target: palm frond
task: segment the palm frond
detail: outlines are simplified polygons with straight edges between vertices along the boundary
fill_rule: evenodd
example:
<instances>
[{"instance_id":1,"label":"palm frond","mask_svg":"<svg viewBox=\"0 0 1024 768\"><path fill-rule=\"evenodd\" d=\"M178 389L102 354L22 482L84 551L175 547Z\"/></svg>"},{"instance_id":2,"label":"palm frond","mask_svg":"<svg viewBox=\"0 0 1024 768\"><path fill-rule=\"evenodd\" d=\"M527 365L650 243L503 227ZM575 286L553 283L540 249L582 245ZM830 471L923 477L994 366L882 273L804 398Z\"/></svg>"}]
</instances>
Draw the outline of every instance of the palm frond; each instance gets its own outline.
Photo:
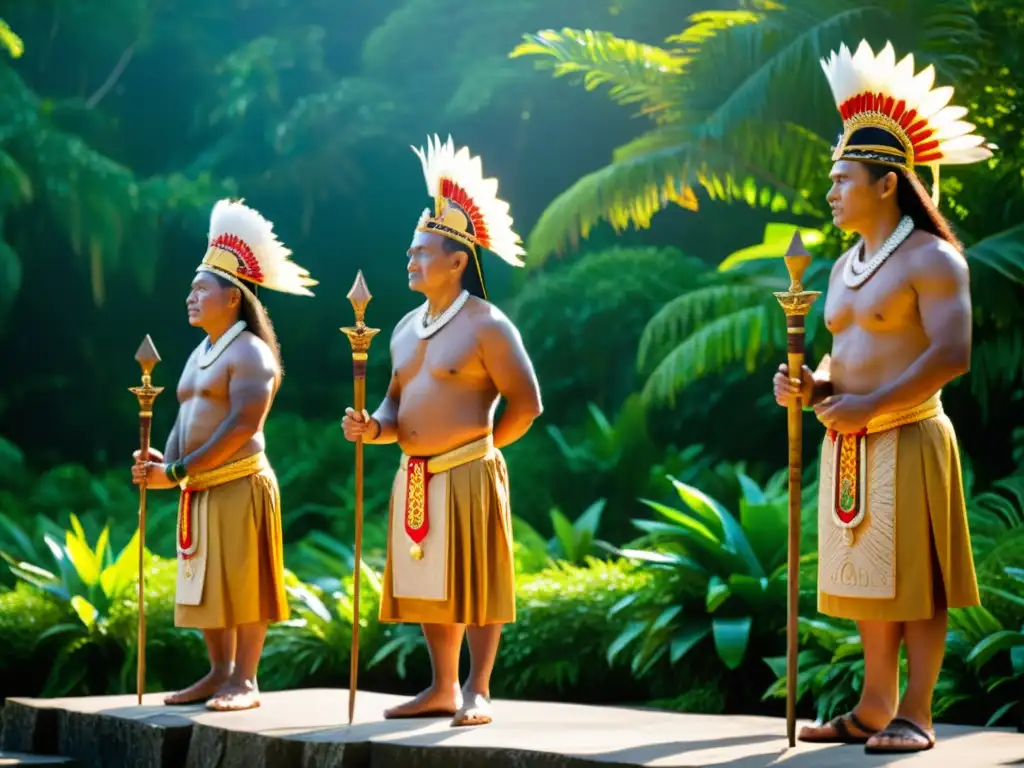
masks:
<instances>
[{"instance_id":1,"label":"palm frond","mask_svg":"<svg viewBox=\"0 0 1024 768\"><path fill-rule=\"evenodd\" d=\"M776 12L765 13L759 23L736 26L706 42L691 71L699 86L685 105L687 110L707 113L700 130L710 137L722 136L735 125L746 120L791 120L817 130L825 128L822 120L834 116L834 107L827 83L820 70L820 59L843 43L854 46L862 37L879 46L890 39L900 55L913 51L920 65L934 63L941 77L954 78L975 63L964 53L979 43L980 35L969 0L943 0L925 5L922 0L876 0L851 4L846 0L797 0L775 6Z\"/></svg>"},{"instance_id":2,"label":"palm frond","mask_svg":"<svg viewBox=\"0 0 1024 768\"><path fill-rule=\"evenodd\" d=\"M762 288L742 283L711 284L683 294L668 302L653 316L644 329L639 345L637 365L642 371L667 348L676 346L692 333L700 328L704 319L720 315L730 315L763 303L765 299L765 292Z\"/></svg>"},{"instance_id":3,"label":"palm frond","mask_svg":"<svg viewBox=\"0 0 1024 768\"><path fill-rule=\"evenodd\" d=\"M662 359L648 379L643 390L643 397L647 402L675 404L676 393L703 376L719 371L738 362L742 362L752 371L762 354L763 341L768 335L771 317L766 306L762 304L747 307L731 313L718 316L693 333Z\"/></svg>"},{"instance_id":4,"label":"palm frond","mask_svg":"<svg viewBox=\"0 0 1024 768\"><path fill-rule=\"evenodd\" d=\"M682 75L691 57L663 48L615 36L607 32L564 28L560 31L548 30L524 36L524 40L509 54L510 58L529 56L545 57L535 61L536 68L552 70L553 76L580 75L579 80L588 91L609 85L609 96L619 104L643 103L643 113L660 113L660 120L668 120L678 116L677 109L671 114L664 114L673 104L665 95L665 89L672 78Z\"/></svg>"},{"instance_id":5,"label":"palm frond","mask_svg":"<svg viewBox=\"0 0 1024 768\"><path fill-rule=\"evenodd\" d=\"M995 271L1000 279L1016 286L1024 286L1024 224L1020 224L989 236L968 248L966 254L969 260Z\"/></svg>"},{"instance_id":6,"label":"palm frond","mask_svg":"<svg viewBox=\"0 0 1024 768\"><path fill-rule=\"evenodd\" d=\"M540 264L549 254L562 252L567 245L574 247L601 221L607 221L618 233L631 225L639 229L649 227L653 217L672 202L694 212L699 207L695 189L700 186L709 199L728 203L737 202L778 213L823 215L824 201L821 185L826 178L827 142L791 123L774 132L746 123L736 128L723 142L692 143L683 129L660 128L620 147L612 164L585 176L558 197L543 212L529 237L528 248L534 264Z\"/></svg>"},{"instance_id":7,"label":"palm frond","mask_svg":"<svg viewBox=\"0 0 1024 768\"><path fill-rule=\"evenodd\" d=\"M690 26L680 33L671 36L666 39L666 43L676 43L685 47L698 46L715 36L738 25L745 24L753 24L762 20L764 16L763 11L752 9L737 9L735 10L715 10L698 12L690 15L688 19Z\"/></svg>"}]
</instances>

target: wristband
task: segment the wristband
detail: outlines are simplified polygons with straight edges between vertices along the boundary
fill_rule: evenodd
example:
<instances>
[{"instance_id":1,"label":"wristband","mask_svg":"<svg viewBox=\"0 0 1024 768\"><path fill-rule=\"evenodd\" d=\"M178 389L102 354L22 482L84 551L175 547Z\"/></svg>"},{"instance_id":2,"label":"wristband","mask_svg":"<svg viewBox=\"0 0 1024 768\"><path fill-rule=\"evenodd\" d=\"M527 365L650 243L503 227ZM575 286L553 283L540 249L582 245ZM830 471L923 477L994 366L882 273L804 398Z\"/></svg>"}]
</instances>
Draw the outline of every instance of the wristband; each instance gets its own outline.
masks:
<instances>
[{"instance_id":1,"label":"wristband","mask_svg":"<svg viewBox=\"0 0 1024 768\"><path fill-rule=\"evenodd\" d=\"M165 473L169 480L178 485L187 475L183 462L179 461L170 464L166 466Z\"/></svg>"},{"instance_id":2,"label":"wristband","mask_svg":"<svg viewBox=\"0 0 1024 768\"><path fill-rule=\"evenodd\" d=\"M370 441L375 440L381 436L382 430L382 425L378 419L371 417L371 421L377 425L377 429L374 435L370 437Z\"/></svg>"}]
</instances>

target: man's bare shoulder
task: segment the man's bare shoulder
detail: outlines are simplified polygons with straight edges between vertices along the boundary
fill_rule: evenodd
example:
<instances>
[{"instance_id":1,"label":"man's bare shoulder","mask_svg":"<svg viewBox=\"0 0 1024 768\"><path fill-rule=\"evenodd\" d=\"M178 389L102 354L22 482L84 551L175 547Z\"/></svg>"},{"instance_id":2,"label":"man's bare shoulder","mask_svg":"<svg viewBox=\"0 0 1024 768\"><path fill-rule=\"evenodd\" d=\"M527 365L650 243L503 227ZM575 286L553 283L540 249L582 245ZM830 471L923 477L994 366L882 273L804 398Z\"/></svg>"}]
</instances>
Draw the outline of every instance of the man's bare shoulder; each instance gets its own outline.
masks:
<instances>
[{"instance_id":1,"label":"man's bare shoulder","mask_svg":"<svg viewBox=\"0 0 1024 768\"><path fill-rule=\"evenodd\" d=\"M474 297L466 303L466 314L472 328L482 342L492 339L519 339L520 334L512 320L496 306L484 300Z\"/></svg>"},{"instance_id":2,"label":"man's bare shoulder","mask_svg":"<svg viewBox=\"0 0 1024 768\"><path fill-rule=\"evenodd\" d=\"M915 278L963 280L967 278L969 270L967 260L963 253L951 243L933 234L917 229L912 235L908 243L910 254L909 263Z\"/></svg>"},{"instance_id":3,"label":"man's bare shoulder","mask_svg":"<svg viewBox=\"0 0 1024 768\"><path fill-rule=\"evenodd\" d=\"M244 331L228 349L230 361L234 375L241 375L261 379L275 376L277 371L277 362L275 356L267 343L261 338L249 331Z\"/></svg>"},{"instance_id":4,"label":"man's bare shoulder","mask_svg":"<svg viewBox=\"0 0 1024 768\"><path fill-rule=\"evenodd\" d=\"M417 314L421 308L417 307L405 314L398 322L393 329L391 337L392 346L396 340L401 339L404 334L409 330L416 314Z\"/></svg>"}]
</instances>

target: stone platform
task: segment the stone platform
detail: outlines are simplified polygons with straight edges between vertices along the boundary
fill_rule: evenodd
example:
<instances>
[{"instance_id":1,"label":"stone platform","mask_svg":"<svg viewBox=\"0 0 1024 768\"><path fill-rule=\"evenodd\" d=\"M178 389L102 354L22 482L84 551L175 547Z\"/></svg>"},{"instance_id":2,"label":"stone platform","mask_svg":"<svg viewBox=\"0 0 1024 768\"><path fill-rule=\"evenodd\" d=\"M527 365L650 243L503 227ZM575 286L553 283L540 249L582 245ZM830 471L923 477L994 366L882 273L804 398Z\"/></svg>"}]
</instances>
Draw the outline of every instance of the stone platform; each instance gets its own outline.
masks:
<instances>
[{"instance_id":1,"label":"stone platform","mask_svg":"<svg viewBox=\"0 0 1024 768\"><path fill-rule=\"evenodd\" d=\"M21 753L63 755L82 768L489 768L604 768L634 766L666 768L823 768L940 766L971 768L1024 765L1024 735L1009 730L938 726L939 743L931 752L914 755L869 756L858 746L804 745L788 750L784 720L764 717L687 715L640 709L510 701L495 702L495 723L489 726L452 729L447 719L382 721L381 711L402 699L368 692L358 694L355 724L347 726L347 691L332 688L265 693L262 708L240 713L211 713L199 705L172 708L161 705L162 695L148 694L140 708L134 696L51 699L8 699L3 714L2 749Z\"/></svg>"}]
</instances>

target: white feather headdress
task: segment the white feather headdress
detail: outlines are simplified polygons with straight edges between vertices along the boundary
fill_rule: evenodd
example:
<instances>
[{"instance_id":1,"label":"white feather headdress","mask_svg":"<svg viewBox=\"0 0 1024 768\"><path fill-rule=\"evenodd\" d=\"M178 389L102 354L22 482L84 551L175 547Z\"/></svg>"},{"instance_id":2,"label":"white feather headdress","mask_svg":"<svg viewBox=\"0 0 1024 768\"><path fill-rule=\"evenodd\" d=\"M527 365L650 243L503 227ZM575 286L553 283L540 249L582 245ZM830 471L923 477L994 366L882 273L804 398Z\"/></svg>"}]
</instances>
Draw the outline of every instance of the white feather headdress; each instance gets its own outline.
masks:
<instances>
[{"instance_id":1,"label":"white feather headdress","mask_svg":"<svg viewBox=\"0 0 1024 768\"><path fill-rule=\"evenodd\" d=\"M481 157L472 156L467 146L456 149L451 136L443 144L436 134L432 139L428 137L426 149L411 147L421 161L429 195L434 198L434 212L425 209L417 225L417 231L432 232L451 238L472 248L475 255L477 246L488 250L515 267L525 266L521 257L525 255L520 238L513 229L513 221L509 213L509 204L497 197L498 180L483 178Z\"/></svg>"},{"instance_id":2,"label":"white feather headdress","mask_svg":"<svg viewBox=\"0 0 1024 768\"><path fill-rule=\"evenodd\" d=\"M197 271L211 271L223 276L241 287L243 280L258 287L287 293L310 296L314 295L307 287L319 284L309 276L309 272L290 259L292 252L280 242L273 230L273 224L258 212L239 201L225 199L216 202L211 215L207 251Z\"/></svg>"},{"instance_id":3,"label":"white feather headdress","mask_svg":"<svg viewBox=\"0 0 1024 768\"><path fill-rule=\"evenodd\" d=\"M974 133L975 125L961 120L967 113L966 108L949 105L954 93L951 86L934 87L935 69L930 65L916 74L913 54L909 54L897 62L893 46L888 42L876 56L868 43L863 40L853 55L845 44L821 62L843 122L843 134L833 154L833 160L850 159L887 164L911 170L917 165L931 166L936 176L939 165L970 164L990 158L992 154L983 137Z\"/></svg>"}]
</instances>

